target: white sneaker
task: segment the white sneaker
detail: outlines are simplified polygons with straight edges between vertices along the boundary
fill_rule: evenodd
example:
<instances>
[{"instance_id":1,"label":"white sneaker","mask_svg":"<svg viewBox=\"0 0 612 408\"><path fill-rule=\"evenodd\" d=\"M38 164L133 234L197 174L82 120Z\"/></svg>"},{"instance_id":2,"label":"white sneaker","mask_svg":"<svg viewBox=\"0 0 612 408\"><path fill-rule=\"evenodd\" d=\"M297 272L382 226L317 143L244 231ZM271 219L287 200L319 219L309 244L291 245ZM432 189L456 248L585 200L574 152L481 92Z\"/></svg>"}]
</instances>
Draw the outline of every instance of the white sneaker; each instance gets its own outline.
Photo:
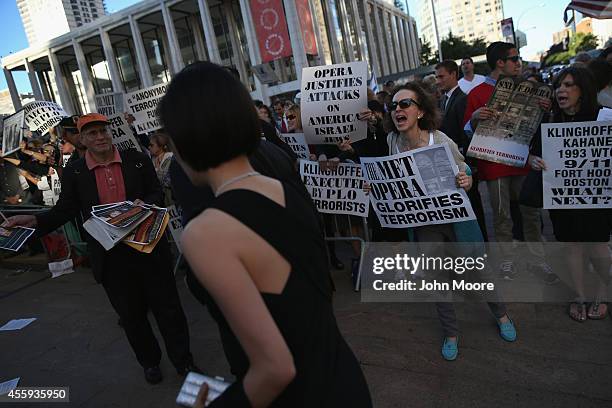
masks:
<instances>
[{"instance_id":1,"label":"white sneaker","mask_svg":"<svg viewBox=\"0 0 612 408\"><path fill-rule=\"evenodd\" d=\"M514 267L514 265L512 261L505 261L501 263L500 268L500 274L503 279L508 280L514 280L517 274L517 272Z\"/></svg>"}]
</instances>

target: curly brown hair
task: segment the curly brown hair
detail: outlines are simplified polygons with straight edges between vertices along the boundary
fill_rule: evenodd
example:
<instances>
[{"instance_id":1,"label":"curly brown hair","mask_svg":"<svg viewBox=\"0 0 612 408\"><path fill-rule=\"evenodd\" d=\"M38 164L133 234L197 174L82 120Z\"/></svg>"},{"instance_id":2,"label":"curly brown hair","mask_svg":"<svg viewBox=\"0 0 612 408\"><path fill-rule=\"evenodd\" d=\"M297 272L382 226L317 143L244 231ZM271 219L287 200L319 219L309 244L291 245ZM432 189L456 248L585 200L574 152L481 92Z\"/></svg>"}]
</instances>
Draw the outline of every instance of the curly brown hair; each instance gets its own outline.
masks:
<instances>
[{"instance_id":1,"label":"curly brown hair","mask_svg":"<svg viewBox=\"0 0 612 408\"><path fill-rule=\"evenodd\" d=\"M422 130L432 131L438 129L441 119L441 115L434 98L422 85L417 82L409 82L395 88L392 93L392 98L398 92L402 90L410 90L416 94L416 101L423 112L423 116L417 122L418 127ZM385 116L385 129L398 133L397 129L391 118L391 112L387 112Z\"/></svg>"}]
</instances>

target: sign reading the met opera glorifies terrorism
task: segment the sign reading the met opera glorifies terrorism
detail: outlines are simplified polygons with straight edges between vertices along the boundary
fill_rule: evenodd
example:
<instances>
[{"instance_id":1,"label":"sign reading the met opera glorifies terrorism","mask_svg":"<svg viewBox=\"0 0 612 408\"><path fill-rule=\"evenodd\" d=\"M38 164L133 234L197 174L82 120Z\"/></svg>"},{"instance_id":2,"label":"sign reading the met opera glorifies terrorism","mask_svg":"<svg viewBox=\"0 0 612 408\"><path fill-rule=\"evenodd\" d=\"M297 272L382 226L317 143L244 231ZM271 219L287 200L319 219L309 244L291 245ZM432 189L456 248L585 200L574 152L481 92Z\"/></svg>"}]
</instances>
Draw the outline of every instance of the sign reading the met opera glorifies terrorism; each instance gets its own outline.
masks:
<instances>
[{"instance_id":1,"label":"sign reading the met opera glorifies terrorism","mask_svg":"<svg viewBox=\"0 0 612 408\"><path fill-rule=\"evenodd\" d=\"M119 151L124 151L130 149L134 149L141 152L142 150L125 118L123 113L107 116L110 123L110 128L112 135L112 143L116 146Z\"/></svg>"},{"instance_id":2,"label":"sign reading the met opera glorifies terrorism","mask_svg":"<svg viewBox=\"0 0 612 408\"><path fill-rule=\"evenodd\" d=\"M309 158L309 150L303 133L288 133L286 134L281 134L280 136L284 142L288 145L295 154L300 158L308 160Z\"/></svg>"},{"instance_id":3,"label":"sign reading the met opera glorifies terrorism","mask_svg":"<svg viewBox=\"0 0 612 408\"><path fill-rule=\"evenodd\" d=\"M546 164L546 169L543 173L543 208L548 209L612 208L612 121L600 122L591 122L561 123L542 124L542 143L543 159Z\"/></svg>"},{"instance_id":4,"label":"sign reading the met opera glorifies terrorism","mask_svg":"<svg viewBox=\"0 0 612 408\"><path fill-rule=\"evenodd\" d=\"M490 119L480 121L467 151L468 156L516 167L524 167L529 153L529 145L533 136L541 122L544 111L540 106L540 100L551 100L552 90L548 85L531 81L507 77L498 80L494 92L486 106L496 111L497 115Z\"/></svg>"},{"instance_id":5,"label":"sign reading the met opera glorifies terrorism","mask_svg":"<svg viewBox=\"0 0 612 408\"><path fill-rule=\"evenodd\" d=\"M120 92L111 93L99 94L95 95L95 101L97 112L106 116L114 115L115 114L125 112L124 105L124 94Z\"/></svg>"},{"instance_id":6,"label":"sign reading the met opera glorifies terrorism","mask_svg":"<svg viewBox=\"0 0 612 408\"><path fill-rule=\"evenodd\" d=\"M159 100L165 95L168 84L160 84L152 87L126 94L125 99L128 108L127 111L134 116L135 120L133 124L138 134L150 132L161 128L161 125L156 115L156 110Z\"/></svg>"},{"instance_id":7,"label":"sign reading the met opera glorifies terrorism","mask_svg":"<svg viewBox=\"0 0 612 408\"><path fill-rule=\"evenodd\" d=\"M62 118L68 116L61 106L53 102L45 101L39 101L37 102L31 102L23 107L25 126L32 131L36 131L43 135L47 133L51 128L59 124Z\"/></svg>"},{"instance_id":8,"label":"sign reading the met opera glorifies terrorism","mask_svg":"<svg viewBox=\"0 0 612 408\"><path fill-rule=\"evenodd\" d=\"M386 157L370 158L362 157L361 160L365 178L371 187L370 197L382 227L403 228L424 225L449 223L476 219L465 190L456 187L456 176L458 171L447 144L441 144L422 148Z\"/></svg>"},{"instance_id":9,"label":"sign reading the met opera glorifies terrorism","mask_svg":"<svg viewBox=\"0 0 612 408\"><path fill-rule=\"evenodd\" d=\"M304 68L302 72L301 97L301 116L303 128L306 139L309 144L336 144L348 137L354 142L366 138L367 134L367 123L358 119L359 113L367 108L367 63L359 61L350 63Z\"/></svg>"},{"instance_id":10,"label":"sign reading the met opera glorifies terrorism","mask_svg":"<svg viewBox=\"0 0 612 408\"><path fill-rule=\"evenodd\" d=\"M319 212L331 214L344 214L367 217L369 206L369 200L364 190L364 180L361 167L356 164L340 164L334 169L321 169L319 162L300 160L300 175Z\"/></svg>"}]
</instances>

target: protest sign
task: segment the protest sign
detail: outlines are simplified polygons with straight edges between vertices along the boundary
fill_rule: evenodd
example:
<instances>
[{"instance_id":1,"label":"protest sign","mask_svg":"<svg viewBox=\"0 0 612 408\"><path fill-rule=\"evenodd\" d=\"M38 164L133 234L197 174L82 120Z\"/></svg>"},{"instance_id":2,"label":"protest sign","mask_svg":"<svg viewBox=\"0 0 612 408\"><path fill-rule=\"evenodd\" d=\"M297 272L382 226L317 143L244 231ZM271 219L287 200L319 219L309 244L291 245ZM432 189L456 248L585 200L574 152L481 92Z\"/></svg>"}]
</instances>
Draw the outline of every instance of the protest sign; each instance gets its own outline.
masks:
<instances>
[{"instance_id":1,"label":"protest sign","mask_svg":"<svg viewBox=\"0 0 612 408\"><path fill-rule=\"evenodd\" d=\"M29 130L38 132L42 135L46 134L53 127L59 124L62 118L68 116L61 106L53 102L45 101L38 101L36 102L31 102L23 107L25 125Z\"/></svg>"},{"instance_id":2,"label":"protest sign","mask_svg":"<svg viewBox=\"0 0 612 408\"><path fill-rule=\"evenodd\" d=\"M370 197L382 227L403 228L424 225L449 223L476 219L465 190L457 188L456 181L457 168L447 144L441 144L422 148L386 157L372 158L361 157L364 176L371 187Z\"/></svg>"},{"instance_id":3,"label":"protest sign","mask_svg":"<svg viewBox=\"0 0 612 408\"><path fill-rule=\"evenodd\" d=\"M19 227L14 227L8 228L0 227L0 248L17 252L36 230L31 228Z\"/></svg>"},{"instance_id":4,"label":"protest sign","mask_svg":"<svg viewBox=\"0 0 612 408\"><path fill-rule=\"evenodd\" d=\"M531 81L508 77L498 80L494 91L486 106L497 111L497 115L490 119L480 121L467 151L468 156L516 167L524 167L529 153L529 143L541 122L544 111L540 106L540 100L551 100L553 90L547 85Z\"/></svg>"},{"instance_id":5,"label":"protest sign","mask_svg":"<svg viewBox=\"0 0 612 408\"><path fill-rule=\"evenodd\" d=\"M124 151L130 149L134 149L141 152L142 150L131 129L124 117L123 112L118 114L109 116L108 117L110 124L109 126L112 134L112 143L116 146L119 151Z\"/></svg>"},{"instance_id":6,"label":"protest sign","mask_svg":"<svg viewBox=\"0 0 612 408\"><path fill-rule=\"evenodd\" d=\"M127 112L134 116L135 120L133 124L138 134L144 134L161 128L161 125L156 115L156 110L159 100L164 96L168 84L160 84L142 90L136 91L126 94L125 99L127 106Z\"/></svg>"},{"instance_id":7,"label":"protest sign","mask_svg":"<svg viewBox=\"0 0 612 408\"><path fill-rule=\"evenodd\" d=\"M367 217L369 208L369 199L364 190L364 181L361 166L354 164L340 164L334 169L323 170L317 162L300 160L300 175L319 212L331 214L344 214Z\"/></svg>"},{"instance_id":8,"label":"protest sign","mask_svg":"<svg viewBox=\"0 0 612 408\"><path fill-rule=\"evenodd\" d=\"M359 113L367 108L367 64L361 61L356 62L304 68L302 72L301 97L301 117L306 141L310 144L337 144L349 136L352 142L367 138L367 123L358 119Z\"/></svg>"},{"instance_id":9,"label":"protest sign","mask_svg":"<svg viewBox=\"0 0 612 408\"><path fill-rule=\"evenodd\" d=\"M304 159L309 160L309 150L303 133L290 133L288 134L282 134L280 135L282 139L292 150L298 157Z\"/></svg>"},{"instance_id":10,"label":"protest sign","mask_svg":"<svg viewBox=\"0 0 612 408\"><path fill-rule=\"evenodd\" d=\"M23 138L24 128L24 111L20 109L20 111L4 119L3 124L3 134L0 156L6 156L20 149L20 143Z\"/></svg>"},{"instance_id":11,"label":"protest sign","mask_svg":"<svg viewBox=\"0 0 612 408\"><path fill-rule=\"evenodd\" d=\"M175 205L168 206L168 210L170 217L168 227L171 233L173 239L179 251L182 252L181 247L181 236L183 231L182 216L181 212L179 210Z\"/></svg>"},{"instance_id":12,"label":"protest sign","mask_svg":"<svg viewBox=\"0 0 612 408\"><path fill-rule=\"evenodd\" d=\"M125 112L124 103L124 94L120 92L110 92L112 93L99 94L95 95L95 101L97 112L106 116L114 115L116 114Z\"/></svg>"},{"instance_id":13,"label":"protest sign","mask_svg":"<svg viewBox=\"0 0 612 408\"><path fill-rule=\"evenodd\" d=\"M543 205L545 209L576 209L599 208L612 208L612 121L602 122L591 122L561 123L542 124L542 143L543 159L546 164L546 169L543 173Z\"/></svg>"}]
</instances>

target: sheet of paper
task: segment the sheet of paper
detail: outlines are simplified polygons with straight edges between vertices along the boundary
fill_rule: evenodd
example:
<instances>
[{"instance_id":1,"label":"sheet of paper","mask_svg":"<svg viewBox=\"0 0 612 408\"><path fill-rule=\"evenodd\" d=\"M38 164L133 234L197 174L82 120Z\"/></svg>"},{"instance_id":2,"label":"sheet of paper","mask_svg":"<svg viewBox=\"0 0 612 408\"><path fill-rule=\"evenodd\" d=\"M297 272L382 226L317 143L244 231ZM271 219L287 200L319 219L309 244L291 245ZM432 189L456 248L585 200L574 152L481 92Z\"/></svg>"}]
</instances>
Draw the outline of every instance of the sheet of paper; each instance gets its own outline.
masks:
<instances>
[{"instance_id":1,"label":"sheet of paper","mask_svg":"<svg viewBox=\"0 0 612 408\"><path fill-rule=\"evenodd\" d=\"M0 331L6 331L19 330L27 326L31 323L37 319L35 318L29 318L25 319L14 319L5 324L4 326L0 327Z\"/></svg>"},{"instance_id":2,"label":"sheet of paper","mask_svg":"<svg viewBox=\"0 0 612 408\"><path fill-rule=\"evenodd\" d=\"M4 382L0 383L0 395L4 395L9 393L10 391L15 389L19 383L20 377Z\"/></svg>"},{"instance_id":3,"label":"sheet of paper","mask_svg":"<svg viewBox=\"0 0 612 408\"><path fill-rule=\"evenodd\" d=\"M612 119L612 109L608 108L602 108L599 112L598 114L597 121L611 121Z\"/></svg>"}]
</instances>

